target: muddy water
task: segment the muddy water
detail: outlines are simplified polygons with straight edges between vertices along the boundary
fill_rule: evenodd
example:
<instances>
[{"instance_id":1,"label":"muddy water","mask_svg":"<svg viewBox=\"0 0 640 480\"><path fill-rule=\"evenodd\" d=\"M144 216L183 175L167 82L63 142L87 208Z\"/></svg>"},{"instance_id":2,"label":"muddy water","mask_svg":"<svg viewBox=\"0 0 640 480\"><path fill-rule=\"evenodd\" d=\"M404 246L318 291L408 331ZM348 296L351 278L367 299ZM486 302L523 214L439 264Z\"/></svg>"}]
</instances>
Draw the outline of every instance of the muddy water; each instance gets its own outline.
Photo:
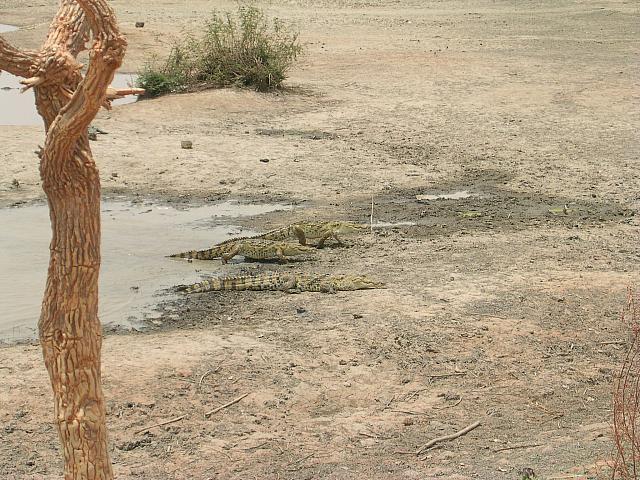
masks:
<instances>
[{"instance_id":1,"label":"muddy water","mask_svg":"<svg viewBox=\"0 0 640 480\"><path fill-rule=\"evenodd\" d=\"M38 114L35 105L34 93L31 89L24 93L20 93L21 84L19 78L5 72L0 73L0 125L42 125L41 117ZM119 88L126 87L130 85L134 85L137 76L132 74L116 74L112 86ZM115 106L136 102L138 96L129 96L122 99L118 99L111 103Z\"/></svg>"},{"instance_id":2,"label":"muddy water","mask_svg":"<svg viewBox=\"0 0 640 480\"><path fill-rule=\"evenodd\" d=\"M100 282L100 317L104 325L138 326L142 319L154 317L153 305L161 291L174 285L199 281L197 270L216 272L220 270L220 262L190 262L166 258L168 254L196 248L206 248L213 243L227 239L232 234L252 234L231 225L233 218L256 215L271 211L291 208L283 205L243 205L230 202L185 210L151 204L133 204L122 201L103 202L103 258ZM48 249L50 237L48 211L46 205L0 209L0 340L14 341L35 336L48 263Z\"/></svg>"},{"instance_id":3,"label":"muddy water","mask_svg":"<svg viewBox=\"0 0 640 480\"><path fill-rule=\"evenodd\" d=\"M416 199L419 201L447 200L453 200L471 198L469 197L478 196L473 194L466 190L462 190L449 193L439 194L432 194L416 195Z\"/></svg>"},{"instance_id":4,"label":"muddy water","mask_svg":"<svg viewBox=\"0 0 640 480\"><path fill-rule=\"evenodd\" d=\"M18 27L11 25L4 24L0 23L0 33L3 33L10 32L18 30Z\"/></svg>"}]
</instances>

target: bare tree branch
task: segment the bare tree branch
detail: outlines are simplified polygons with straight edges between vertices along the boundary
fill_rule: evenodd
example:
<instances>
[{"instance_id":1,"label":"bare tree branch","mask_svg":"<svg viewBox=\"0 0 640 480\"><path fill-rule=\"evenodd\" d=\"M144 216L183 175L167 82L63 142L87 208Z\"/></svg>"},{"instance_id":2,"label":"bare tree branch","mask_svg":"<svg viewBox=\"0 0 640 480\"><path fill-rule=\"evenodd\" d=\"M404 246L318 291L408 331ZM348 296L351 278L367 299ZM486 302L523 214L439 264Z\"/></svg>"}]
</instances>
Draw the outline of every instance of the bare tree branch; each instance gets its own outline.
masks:
<instances>
[{"instance_id":1,"label":"bare tree branch","mask_svg":"<svg viewBox=\"0 0 640 480\"><path fill-rule=\"evenodd\" d=\"M68 103L62 109L48 131L44 149L47 156L57 157L59 152L69 150L77 141L81 134L85 133L88 126L106 100L107 88L113 79L115 72L122 62L126 48L126 41L117 28L114 14L105 0L77 0L93 33L93 44L90 54L90 61L86 75L77 87Z\"/></svg>"},{"instance_id":2,"label":"bare tree branch","mask_svg":"<svg viewBox=\"0 0 640 480\"><path fill-rule=\"evenodd\" d=\"M84 11L80 5L74 0L61 0L59 8L55 18L51 23L48 36L45 42L45 47L55 45L61 47L75 57L81 52L86 50L86 44L89 40L89 26L85 18Z\"/></svg>"},{"instance_id":3,"label":"bare tree branch","mask_svg":"<svg viewBox=\"0 0 640 480\"><path fill-rule=\"evenodd\" d=\"M5 71L13 75L26 78L31 76L30 69L36 63L37 57L37 53L32 51L24 51L14 47L1 36L0 37L0 71Z\"/></svg>"}]
</instances>

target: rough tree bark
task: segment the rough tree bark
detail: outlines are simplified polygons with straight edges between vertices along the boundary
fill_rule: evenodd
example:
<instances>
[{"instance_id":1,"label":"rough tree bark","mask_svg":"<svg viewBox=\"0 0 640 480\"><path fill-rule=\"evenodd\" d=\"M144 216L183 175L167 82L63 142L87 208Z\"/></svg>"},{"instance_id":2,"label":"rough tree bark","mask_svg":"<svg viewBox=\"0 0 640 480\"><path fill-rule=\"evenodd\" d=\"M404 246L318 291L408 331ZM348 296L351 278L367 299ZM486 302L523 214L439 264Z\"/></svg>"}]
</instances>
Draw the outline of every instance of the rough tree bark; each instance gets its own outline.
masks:
<instances>
[{"instance_id":1,"label":"rough tree bark","mask_svg":"<svg viewBox=\"0 0 640 480\"><path fill-rule=\"evenodd\" d=\"M109 99L132 93L141 93L135 89L107 90L125 54L126 41L119 31L112 11L105 0L61 0L47 38L40 51L24 51L13 47L0 36L0 69L23 78L24 90L33 87L39 114L43 117L46 134L44 147L39 150L41 179L49 204L52 232L49 269L39 325L40 340L54 395L55 419L64 453L64 480L113 479L108 450L105 420L105 405L101 385L101 328L98 318L98 277L100 265L100 184L98 172L90 150L87 129L101 106L109 107ZM83 78L77 58L92 37L89 66Z\"/></svg>"}]
</instances>

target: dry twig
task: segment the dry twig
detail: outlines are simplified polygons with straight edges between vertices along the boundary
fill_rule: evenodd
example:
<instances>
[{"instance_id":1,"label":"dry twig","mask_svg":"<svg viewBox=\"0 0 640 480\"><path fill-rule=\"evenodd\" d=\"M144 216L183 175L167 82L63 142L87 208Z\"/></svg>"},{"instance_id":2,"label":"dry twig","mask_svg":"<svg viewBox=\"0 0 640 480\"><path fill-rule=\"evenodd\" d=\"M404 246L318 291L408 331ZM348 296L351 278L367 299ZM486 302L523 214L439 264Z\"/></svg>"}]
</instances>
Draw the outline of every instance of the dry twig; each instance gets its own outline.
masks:
<instances>
[{"instance_id":1,"label":"dry twig","mask_svg":"<svg viewBox=\"0 0 640 480\"><path fill-rule=\"evenodd\" d=\"M136 431L133 433L136 434L150 430L150 429L166 425L177 422L185 418L188 415L182 415L182 416L163 422L152 425Z\"/></svg>"},{"instance_id":2,"label":"dry twig","mask_svg":"<svg viewBox=\"0 0 640 480\"><path fill-rule=\"evenodd\" d=\"M239 402L241 400L250 394L250 392L248 392L237 398L228 403L214 409L206 413L205 414L206 419L207 418L212 415Z\"/></svg>"},{"instance_id":3,"label":"dry twig","mask_svg":"<svg viewBox=\"0 0 640 480\"><path fill-rule=\"evenodd\" d=\"M400 413L412 415L428 415L428 413L424 412L420 412L408 410L398 409L393 409L395 410L391 410L391 412L398 413Z\"/></svg>"},{"instance_id":4,"label":"dry twig","mask_svg":"<svg viewBox=\"0 0 640 480\"><path fill-rule=\"evenodd\" d=\"M207 375L208 375L214 371L212 370L207 370L201 377L199 380L198 385L198 390L200 390L203 382Z\"/></svg>"},{"instance_id":5,"label":"dry twig","mask_svg":"<svg viewBox=\"0 0 640 480\"><path fill-rule=\"evenodd\" d=\"M466 375L467 371L462 371L460 372L455 372L439 374L427 375L427 377L432 378L444 378L452 376L461 376Z\"/></svg>"},{"instance_id":6,"label":"dry twig","mask_svg":"<svg viewBox=\"0 0 640 480\"><path fill-rule=\"evenodd\" d=\"M529 448L538 447L543 445L544 444L539 444L535 443L537 444L532 444L518 445L506 447L501 448L493 450L493 453L497 453L499 452L518 449Z\"/></svg>"},{"instance_id":7,"label":"dry twig","mask_svg":"<svg viewBox=\"0 0 640 480\"><path fill-rule=\"evenodd\" d=\"M371 209L370 222L370 226L371 234L373 234L373 227L374 209L374 197L372 194L371 199Z\"/></svg>"},{"instance_id":8,"label":"dry twig","mask_svg":"<svg viewBox=\"0 0 640 480\"><path fill-rule=\"evenodd\" d=\"M440 410L444 409L453 408L460 404L462 401L462 397L460 397L457 402L451 405L446 405L442 407L440 407L434 406L433 409Z\"/></svg>"},{"instance_id":9,"label":"dry twig","mask_svg":"<svg viewBox=\"0 0 640 480\"><path fill-rule=\"evenodd\" d=\"M442 436L434 439L426 443L418 449L414 454L419 455L439 442L448 441L455 439L468 433L482 424L480 421L476 421L476 422L453 434Z\"/></svg>"},{"instance_id":10,"label":"dry twig","mask_svg":"<svg viewBox=\"0 0 640 480\"><path fill-rule=\"evenodd\" d=\"M382 410L383 411L385 411L391 405L395 398L395 393L385 405Z\"/></svg>"}]
</instances>

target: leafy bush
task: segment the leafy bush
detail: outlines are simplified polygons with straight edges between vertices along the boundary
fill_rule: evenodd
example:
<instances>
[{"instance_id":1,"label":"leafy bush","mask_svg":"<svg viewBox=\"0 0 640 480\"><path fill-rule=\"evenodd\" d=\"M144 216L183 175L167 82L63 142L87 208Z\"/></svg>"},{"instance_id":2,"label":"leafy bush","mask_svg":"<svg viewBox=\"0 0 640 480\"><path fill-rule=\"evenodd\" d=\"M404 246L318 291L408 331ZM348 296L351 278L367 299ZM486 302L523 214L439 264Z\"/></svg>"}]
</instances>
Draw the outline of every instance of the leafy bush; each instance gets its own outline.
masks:
<instances>
[{"instance_id":1,"label":"leafy bush","mask_svg":"<svg viewBox=\"0 0 640 480\"><path fill-rule=\"evenodd\" d=\"M280 88L289 70L303 49L298 39L298 35L277 18L270 22L261 10L251 6L240 6L236 15L214 11L200 37L189 36L174 45L167 59L162 62L155 58L148 62L138 78L138 86L145 88L147 96L156 96L168 93L226 86L243 86L262 91Z\"/></svg>"}]
</instances>

